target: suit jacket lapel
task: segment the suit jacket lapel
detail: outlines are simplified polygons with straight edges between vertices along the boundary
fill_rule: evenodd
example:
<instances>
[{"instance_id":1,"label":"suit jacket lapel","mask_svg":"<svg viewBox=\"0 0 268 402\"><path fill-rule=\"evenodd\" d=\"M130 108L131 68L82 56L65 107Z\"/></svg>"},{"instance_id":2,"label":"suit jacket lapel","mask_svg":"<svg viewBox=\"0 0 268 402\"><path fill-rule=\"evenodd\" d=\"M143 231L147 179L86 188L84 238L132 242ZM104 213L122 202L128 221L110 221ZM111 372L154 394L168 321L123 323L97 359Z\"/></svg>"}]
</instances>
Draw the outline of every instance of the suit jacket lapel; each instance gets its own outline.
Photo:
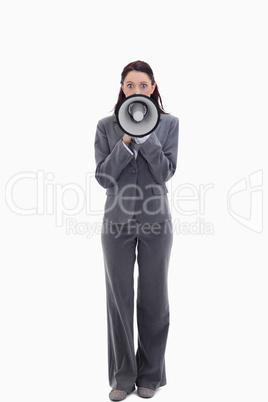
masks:
<instances>
[{"instance_id":1,"label":"suit jacket lapel","mask_svg":"<svg viewBox=\"0 0 268 402\"><path fill-rule=\"evenodd\" d=\"M120 140L121 140L124 134L124 133L119 126L116 120L114 122L114 126L116 135L116 139L115 143L116 143ZM132 158L130 162L132 166L136 167L136 162L135 158L136 157Z\"/></svg>"}]
</instances>

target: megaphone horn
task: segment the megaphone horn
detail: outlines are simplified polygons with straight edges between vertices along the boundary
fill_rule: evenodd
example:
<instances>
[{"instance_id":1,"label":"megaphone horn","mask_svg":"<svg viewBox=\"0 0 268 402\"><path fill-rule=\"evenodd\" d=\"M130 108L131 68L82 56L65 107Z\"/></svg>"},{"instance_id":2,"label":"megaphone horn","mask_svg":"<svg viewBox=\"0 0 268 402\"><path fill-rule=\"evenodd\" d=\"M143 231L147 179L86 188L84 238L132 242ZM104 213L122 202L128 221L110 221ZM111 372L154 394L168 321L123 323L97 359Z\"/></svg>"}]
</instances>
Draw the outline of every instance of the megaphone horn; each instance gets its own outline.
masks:
<instances>
[{"instance_id":1,"label":"megaphone horn","mask_svg":"<svg viewBox=\"0 0 268 402\"><path fill-rule=\"evenodd\" d=\"M125 98L118 107L116 115L117 121L119 125L123 132L131 136L136 137L143 137L149 134L156 129L159 123L160 117L160 112L157 104L154 100L149 97L145 95L138 94L134 94Z\"/></svg>"}]
</instances>

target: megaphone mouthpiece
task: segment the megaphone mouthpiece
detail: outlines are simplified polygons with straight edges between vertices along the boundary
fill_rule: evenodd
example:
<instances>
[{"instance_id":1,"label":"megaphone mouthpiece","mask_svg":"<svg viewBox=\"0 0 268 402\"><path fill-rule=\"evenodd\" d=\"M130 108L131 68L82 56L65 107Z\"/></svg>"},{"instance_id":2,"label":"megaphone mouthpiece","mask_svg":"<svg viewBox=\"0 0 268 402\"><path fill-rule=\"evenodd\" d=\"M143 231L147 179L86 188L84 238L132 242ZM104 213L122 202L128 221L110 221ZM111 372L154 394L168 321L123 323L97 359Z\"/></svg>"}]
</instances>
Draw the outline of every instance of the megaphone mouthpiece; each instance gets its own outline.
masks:
<instances>
[{"instance_id":1,"label":"megaphone mouthpiece","mask_svg":"<svg viewBox=\"0 0 268 402\"><path fill-rule=\"evenodd\" d=\"M140 111L138 110L134 112L133 115L133 119L137 122L139 122L143 120L144 116L144 114Z\"/></svg>"}]
</instances>

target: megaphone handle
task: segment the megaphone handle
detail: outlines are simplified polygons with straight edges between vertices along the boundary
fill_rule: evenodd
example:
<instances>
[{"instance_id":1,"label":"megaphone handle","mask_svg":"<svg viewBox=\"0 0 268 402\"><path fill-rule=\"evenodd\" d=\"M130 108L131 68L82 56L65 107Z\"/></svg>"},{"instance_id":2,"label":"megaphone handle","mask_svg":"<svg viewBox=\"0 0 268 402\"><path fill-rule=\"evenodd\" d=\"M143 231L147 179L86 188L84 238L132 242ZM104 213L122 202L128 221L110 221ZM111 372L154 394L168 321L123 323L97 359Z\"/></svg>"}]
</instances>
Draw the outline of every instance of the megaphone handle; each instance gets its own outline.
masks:
<instances>
[{"instance_id":1,"label":"megaphone handle","mask_svg":"<svg viewBox=\"0 0 268 402\"><path fill-rule=\"evenodd\" d=\"M122 142L123 140L124 144L128 146L130 143L132 139L132 137L127 134L124 134L123 139L122 137Z\"/></svg>"}]
</instances>

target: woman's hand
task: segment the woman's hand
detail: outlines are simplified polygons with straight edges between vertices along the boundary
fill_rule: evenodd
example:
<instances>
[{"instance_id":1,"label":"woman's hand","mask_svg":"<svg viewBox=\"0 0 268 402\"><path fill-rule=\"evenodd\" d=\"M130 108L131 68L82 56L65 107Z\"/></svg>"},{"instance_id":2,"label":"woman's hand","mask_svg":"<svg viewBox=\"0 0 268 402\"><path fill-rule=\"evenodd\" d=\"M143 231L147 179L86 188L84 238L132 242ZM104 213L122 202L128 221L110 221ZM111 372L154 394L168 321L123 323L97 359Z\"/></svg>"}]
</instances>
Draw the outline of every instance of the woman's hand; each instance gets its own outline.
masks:
<instances>
[{"instance_id":1,"label":"woman's hand","mask_svg":"<svg viewBox=\"0 0 268 402\"><path fill-rule=\"evenodd\" d=\"M129 144L131 141L132 137L126 134L125 133L122 139L123 142L128 146L129 146Z\"/></svg>"}]
</instances>

